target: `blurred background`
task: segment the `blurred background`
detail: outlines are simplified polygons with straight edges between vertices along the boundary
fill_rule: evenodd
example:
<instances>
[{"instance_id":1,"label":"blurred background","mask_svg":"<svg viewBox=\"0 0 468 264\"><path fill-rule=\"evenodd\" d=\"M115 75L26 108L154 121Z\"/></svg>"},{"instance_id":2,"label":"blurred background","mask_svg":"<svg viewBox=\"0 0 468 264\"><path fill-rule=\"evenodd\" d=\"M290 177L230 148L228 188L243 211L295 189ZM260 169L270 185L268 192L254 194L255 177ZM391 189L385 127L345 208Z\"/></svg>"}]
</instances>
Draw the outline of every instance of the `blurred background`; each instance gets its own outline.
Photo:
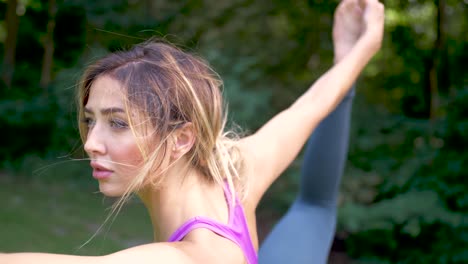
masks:
<instances>
[{"instance_id":1,"label":"blurred background","mask_svg":"<svg viewBox=\"0 0 468 264\"><path fill-rule=\"evenodd\" d=\"M90 243L81 247L102 225L113 201L98 194L86 161L80 161L84 156L77 130L75 87L85 66L108 52L123 49L154 36L166 39L207 59L220 74L225 82L224 92L230 108L230 119L248 131L254 131L275 113L285 108L333 64L331 34L333 12L339 1L227 0L160 1L142 0L114 1L62 0L0 0L0 15L0 252L37 251L97 255L152 241L151 225L144 209L138 201L132 200L118 216L104 225ZM386 0L386 29L383 48L365 69L359 80L354 106L349 158L341 188L338 225L330 263L468 263L468 151L468 93L467 0ZM300 157L269 191L258 209L258 225L261 239L285 211L296 195Z\"/></svg>"}]
</instances>

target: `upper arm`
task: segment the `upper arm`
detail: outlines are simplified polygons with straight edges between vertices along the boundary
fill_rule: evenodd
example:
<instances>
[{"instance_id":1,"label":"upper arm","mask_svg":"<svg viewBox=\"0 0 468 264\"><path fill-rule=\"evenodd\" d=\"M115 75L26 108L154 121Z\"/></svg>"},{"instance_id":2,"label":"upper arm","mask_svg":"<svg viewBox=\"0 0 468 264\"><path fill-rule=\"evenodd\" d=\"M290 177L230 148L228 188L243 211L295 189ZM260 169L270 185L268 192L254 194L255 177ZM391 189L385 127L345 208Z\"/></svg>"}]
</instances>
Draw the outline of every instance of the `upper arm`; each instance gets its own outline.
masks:
<instances>
[{"instance_id":1,"label":"upper arm","mask_svg":"<svg viewBox=\"0 0 468 264\"><path fill-rule=\"evenodd\" d=\"M313 130L323 117L310 105L306 107L299 105L294 105L289 108L279 113L252 135L242 139L241 145L244 153L246 153L245 159L248 172L251 176L249 180L249 187L248 200L255 208L267 189L292 162L297 156Z\"/></svg>"},{"instance_id":2,"label":"upper arm","mask_svg":"<svg viewBox=\"0 0 468 264\"><path fill-rule=\"evenodd\" d=\"M4 254L0 255L0 263L5 264L25 264L29 263L46 264L60 264L64 263L71 264L119 264L136 263L140 264L171 263L194 263L193 259L188 256L184 251L167 243L154 243L152 244L138 246L107 255L103 256L80 256L53 254L37 253L24 253Z\"/></svg>"},{"instance_id":3,"label":"upper arm","mask_svg":"<svg viewBox=\"0 0 468 264\"><path fill-rule=\"evenodd\" d=\"M81 264L98 264L104 257L79 256L65 255L59 254L37 253L11 253L7 254L0 254L0 263L5 264L27 264L31 263L44 264L58 264L62 263Z\"/></svg>"}]
</instances>

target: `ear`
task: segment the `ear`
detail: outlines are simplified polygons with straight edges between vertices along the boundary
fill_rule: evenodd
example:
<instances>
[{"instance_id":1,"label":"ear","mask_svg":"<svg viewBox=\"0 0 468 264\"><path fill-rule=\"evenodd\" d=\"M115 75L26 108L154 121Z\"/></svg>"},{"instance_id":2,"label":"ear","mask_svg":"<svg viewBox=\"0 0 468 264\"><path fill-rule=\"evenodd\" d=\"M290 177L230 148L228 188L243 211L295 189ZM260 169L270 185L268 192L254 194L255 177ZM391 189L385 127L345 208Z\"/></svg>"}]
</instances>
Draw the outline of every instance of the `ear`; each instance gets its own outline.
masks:
<instances>
[{"instance_id":1,"label":"ear","mask_svg":"<svg viewBox=\"0 0 468 264\"><path fill-rule=\"evenodd\" d=\"M194 128L192 123L188 122L173 132L173 137L171 153L171 159L176 160L180 158L191 150L195 142L196 132L195 134Z\"/></svg>"}]
</instances>

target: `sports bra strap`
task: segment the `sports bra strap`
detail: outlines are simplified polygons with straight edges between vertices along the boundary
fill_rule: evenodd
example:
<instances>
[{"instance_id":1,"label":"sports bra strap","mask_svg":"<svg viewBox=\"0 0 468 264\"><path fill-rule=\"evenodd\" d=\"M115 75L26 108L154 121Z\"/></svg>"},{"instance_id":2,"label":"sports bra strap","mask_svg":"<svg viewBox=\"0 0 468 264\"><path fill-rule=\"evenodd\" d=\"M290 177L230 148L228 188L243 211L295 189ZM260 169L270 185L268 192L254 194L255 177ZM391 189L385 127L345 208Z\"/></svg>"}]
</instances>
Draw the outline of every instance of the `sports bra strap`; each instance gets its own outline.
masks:
<instances>
[{"instance_id":1,"label":"sports bra strap","mask_svg":"<svg viewBox=\"0 0 468 264\"><path fill-rule=\"evenodd\" d=\"M180 241L194 229L203 228L207 229L233 242L241 248L247 260L248 264L258 264L258 256L250 237L249 230L244 211L243 210L242 205L236 196L235 204L233 204L231 191L227 183L223 187L225 197L228 207L228 224L221 223L207 217L200 216L194 217L187 221L174 232L169 238L168 242L173 242Z\"/></svg>"},{"instance_id":2,"label":"sports bra strap","mask_svg":"<svg viewBox=\"0 0 468 264\"><path fill-rule=\"evenodd\" d=\"M205 217L198 216L191 219L186 222L178 229L172 235L169 239L169 242L179 241L183 239L186 235L195 229L204 228L209 230L221 236L226 238L239 245L235 238L234 231L230 227L217 222Z\"/></svg>"}]
</instances>

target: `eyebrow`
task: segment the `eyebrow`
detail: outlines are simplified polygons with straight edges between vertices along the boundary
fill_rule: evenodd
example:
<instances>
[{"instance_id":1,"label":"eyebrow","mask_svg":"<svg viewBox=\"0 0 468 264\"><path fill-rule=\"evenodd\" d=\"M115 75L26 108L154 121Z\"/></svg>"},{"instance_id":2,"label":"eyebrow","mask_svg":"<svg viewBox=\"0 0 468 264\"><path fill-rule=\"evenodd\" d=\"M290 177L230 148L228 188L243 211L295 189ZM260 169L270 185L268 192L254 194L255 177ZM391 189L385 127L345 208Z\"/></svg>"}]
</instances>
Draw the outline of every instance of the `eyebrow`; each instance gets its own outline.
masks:
<instances>
[{"instance_id":1,"label":"eyebrow","mask_svg":"<svg viewBox=\"0 0 468 264\"><path fill-rule=\"evenodd\" d=\"M104 108L100 110L101 114L103 115L107 115L115 113L125 113L124 109L116 107L113 107L109 108ZM86 113L92 114L94 112L88 108L85 107L84 110L85 114Z\"/></svg>"}]
</instances>

